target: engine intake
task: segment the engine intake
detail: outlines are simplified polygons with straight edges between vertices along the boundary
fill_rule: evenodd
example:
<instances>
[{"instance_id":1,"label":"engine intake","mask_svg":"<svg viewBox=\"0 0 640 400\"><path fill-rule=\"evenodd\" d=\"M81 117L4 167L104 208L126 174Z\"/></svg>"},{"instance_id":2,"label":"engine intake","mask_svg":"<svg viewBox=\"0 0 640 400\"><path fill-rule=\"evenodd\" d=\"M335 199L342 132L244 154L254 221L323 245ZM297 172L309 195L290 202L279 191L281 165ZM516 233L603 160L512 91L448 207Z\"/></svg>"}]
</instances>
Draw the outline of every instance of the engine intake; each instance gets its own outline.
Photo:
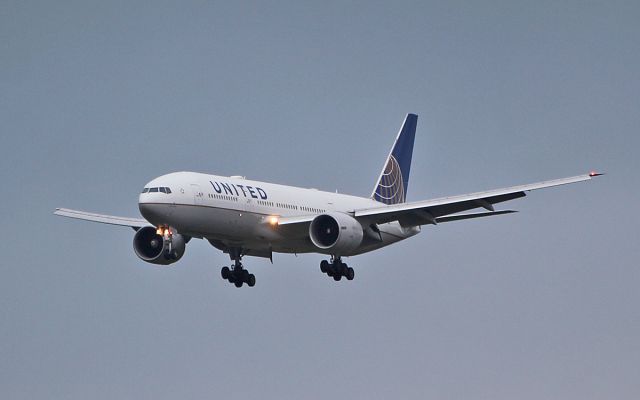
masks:
<instances>
[{"instance_id":1,"label":"engine intake","mask_svg":"<svg viewBox=\"0 0 640 400\"><path fill-rule=\"evenodd\" d=\"M144 261L154 264L161 265L169 265L179 260L183 255L185 251L185 238L181 235L176 233L172 234L170 239L164 237L156 232L156 228L148 226L138 230L134 236L133 243L134 250L137 256Z\"/></svg>"},{"instance_id":2,"label":"engine intake","mask_svg":"<svg viewBox=\"0 0 640 400\"><path fill-rule=\"evenodd\" d=\"M360 223L352 217L346 214L338 212L325 213L314 218L309 227L309 235L314 245L328 254L349 256L361 244L363 237L363 229Z\"/></svg>"}]
</instances>

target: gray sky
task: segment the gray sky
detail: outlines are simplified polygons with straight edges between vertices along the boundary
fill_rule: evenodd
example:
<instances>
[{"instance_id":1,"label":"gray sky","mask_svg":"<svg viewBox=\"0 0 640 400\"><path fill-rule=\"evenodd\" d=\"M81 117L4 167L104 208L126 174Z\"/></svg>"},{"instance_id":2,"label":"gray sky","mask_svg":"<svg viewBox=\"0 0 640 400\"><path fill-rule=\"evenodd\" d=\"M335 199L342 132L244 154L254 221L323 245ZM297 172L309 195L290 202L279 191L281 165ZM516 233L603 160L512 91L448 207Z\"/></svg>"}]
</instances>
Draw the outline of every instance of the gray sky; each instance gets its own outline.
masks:
<instances>
[{"instance_id":1,"label":"gray sky","mask_svg":"<svg viewBox=\"0 0 640 400\"><path fill-rule=\"evenodd\" d=\"M154 7L130 2L46 2L4 1L0 6L0 102L3 239L0 243L0 391L6 399L340 398L539 399L640 398L640 301L638 188L640 32L638 2L445 2L277 3L157 2ZM596 169L609 173L597 181L537 192L507 205L522 212L514 215L424 228L423 234L386 249L347 260L356 270L355 281L335 283L319 272L320 255L276 255L273 263L248 257L244 263L257 277L256 288L237 290L218 275L229 259L202 240L189 243L184 259L168 269L138 261L131 248L132 230L60 219L50 213L59 206L137 217L137 196L144 183L156 176L178 170L212 172L368 196L405 113L420 114L408 198L414 200L573 175Z\"/></svg>"}]
</instances>

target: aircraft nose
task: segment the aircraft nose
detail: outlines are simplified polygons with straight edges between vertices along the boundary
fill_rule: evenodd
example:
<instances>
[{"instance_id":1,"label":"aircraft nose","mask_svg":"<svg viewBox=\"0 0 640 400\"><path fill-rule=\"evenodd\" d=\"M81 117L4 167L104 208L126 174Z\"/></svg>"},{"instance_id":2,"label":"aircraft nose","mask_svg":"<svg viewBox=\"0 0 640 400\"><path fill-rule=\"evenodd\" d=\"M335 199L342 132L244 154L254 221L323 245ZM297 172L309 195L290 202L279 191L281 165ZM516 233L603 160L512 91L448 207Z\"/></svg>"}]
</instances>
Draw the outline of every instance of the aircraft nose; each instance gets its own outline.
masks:
<instances>
[{"instance_id":1,"label":"aircraft nose","mask_svg":"<svg viewBox=\"0 0 640 400\"><path fill-rule=\"evenodd\" d=\"M140 202L139 200L139 210L141 214L145 219L150 220L150 218L153 214L153 210L151 205L141 200Z\"/></svg>"},{"instance_id":2,"label":"aircraft nose","mask_svg":"<svg viewBox=\"0 0 640 400\"><path fill-rule=\"evenodd\" d=\"M146 183L141 191L139 195L139 203L146 202L150 194L150 190L154 187L153 183L155 182L151 181L147 183Z\"/></svg>"},{"instance_id":3,"label":"aircraft nose","mask_svg":"<svg viewBox=\"0 0 640 400\"><path fill-rule=\"evenodd\" d=\"M165 184L161 180L155 179L146 184L141 192L139 196L139 203L159 203L166 202L172 193L170 187Z\"/></svg>"},{"instance_id":4,"label":"aircraft nose","mask_svg":"<svg viewBox=\"0 0 640 400\"><path fill-rule=\"evenodd\" d=\"M148 192L148 187L145 187L141 193L140 192L138 202L140 206L140 204L144 204L152 202L153 194Z\"/></svg>"},{"instance_id":5,"label":"aircraft nose","mask_svg":"<svg viewBox=\"0 0 640 400\"><path fill-rule=\"evenodd\" d=\"M173 192L167 182L162 176L147 183L139 196L138 202L140 213L149 221L157 225L169 223L168 219L171 215L173 209L172 202L175 201L173 197Z\"/></svg>"},{"instance_id":6,"label":"aircraft nose","mask_svg":"<svg viewBox=\"0 0 640 400\"><path fill-rule=\"evenodd\" d=\"M167 212L163 209L163 205L161 204L145 202L139 202L139 210L142 216L147 220L151 222L155 225L160 225L166 223Z\"/></svg>"}]
</instances>

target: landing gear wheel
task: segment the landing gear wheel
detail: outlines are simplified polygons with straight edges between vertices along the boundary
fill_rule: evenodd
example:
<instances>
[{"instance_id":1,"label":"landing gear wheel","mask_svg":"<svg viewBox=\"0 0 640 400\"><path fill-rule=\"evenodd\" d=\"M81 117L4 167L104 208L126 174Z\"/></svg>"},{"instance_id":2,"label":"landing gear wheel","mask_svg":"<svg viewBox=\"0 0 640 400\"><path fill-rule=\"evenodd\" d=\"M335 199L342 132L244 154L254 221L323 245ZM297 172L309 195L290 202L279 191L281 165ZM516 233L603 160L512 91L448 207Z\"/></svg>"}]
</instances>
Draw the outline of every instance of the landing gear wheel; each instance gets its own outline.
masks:
<instances>
[{"instance_id":1,"label":"landing gear wheel","mask_svg":"<svg viewBox=\"0 0 640 400\"><path fill-rule=\"evenodd\" d=\"M346 276L347 266L347 264L345 263L340 262L339 264L338 273L343 276Z\"/></svg>"},{"instance_id":2,"label":"landing gear wheel","mask_svg":"<svg viewBox=\"0 0 640 400\"><path fill-rule=\"evenodd\" d=\"M346 263L342 262L341 258L338 256L332 256L330 261L325 260L321 261L320 266L321 271L331 277L336 281L340 281L344 277L349 281L353 280L355 276L355 272L353 268L349 267Z\"/></svg>"},{"instance_id":3,"label":"landing gear wheel","mask_svg":"<svg viewBox=\"0 0 640 400\"><path fill-rule=\"evenodd\" d=\"M348 267L346 270L345 277L350 281L354 279L355 273L353 268L352 267Z\"/></svg>"},{"instance_id":4,"label":"landing gear wheel","mask_svg":"<svg viewBox=\"0 0 640 400\"><path fill-rule=\"evenodd\" d=\"M229 267L226 266L221 269L222 278L227 280L238 288L242 287L245 283L252 288L255 284L256 280L255 276L245 269L242 264L243 249L239 247L231 247L227 249L233 264Z\"/></svg>"},{"instance_id":5,"label":"landing gear wheel","mask_svg":"<svg viewBox=\"0 0 640 400\"><path fill-rule=\"evenodd\" d=\"M321 272L326 273L328 273L329 269L329 265L328 261L324 260L322 260L320 264L320 268Z\"/></svg>"}]
</instances>

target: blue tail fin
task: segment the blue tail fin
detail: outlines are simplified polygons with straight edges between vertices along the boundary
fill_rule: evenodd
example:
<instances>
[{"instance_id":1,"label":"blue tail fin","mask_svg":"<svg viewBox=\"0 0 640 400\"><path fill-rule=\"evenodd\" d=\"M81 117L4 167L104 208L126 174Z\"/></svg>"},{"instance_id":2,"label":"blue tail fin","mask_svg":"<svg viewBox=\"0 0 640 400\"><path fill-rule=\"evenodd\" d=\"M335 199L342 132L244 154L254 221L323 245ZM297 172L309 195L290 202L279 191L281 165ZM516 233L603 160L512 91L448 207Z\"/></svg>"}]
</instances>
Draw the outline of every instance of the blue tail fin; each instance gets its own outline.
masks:
<instances>
[{"instance_id":1,"label":"blue tail fin","mask_svg":"<svg viewBox=\"0 0 640 400\"><path fill-rule=\"evenodd\" d=\"M409 175L418 115L408 113L382 170L371 197L377 201L387 204L396 204L405 202L408 186Z\"/></svg>"}]
</instances>

